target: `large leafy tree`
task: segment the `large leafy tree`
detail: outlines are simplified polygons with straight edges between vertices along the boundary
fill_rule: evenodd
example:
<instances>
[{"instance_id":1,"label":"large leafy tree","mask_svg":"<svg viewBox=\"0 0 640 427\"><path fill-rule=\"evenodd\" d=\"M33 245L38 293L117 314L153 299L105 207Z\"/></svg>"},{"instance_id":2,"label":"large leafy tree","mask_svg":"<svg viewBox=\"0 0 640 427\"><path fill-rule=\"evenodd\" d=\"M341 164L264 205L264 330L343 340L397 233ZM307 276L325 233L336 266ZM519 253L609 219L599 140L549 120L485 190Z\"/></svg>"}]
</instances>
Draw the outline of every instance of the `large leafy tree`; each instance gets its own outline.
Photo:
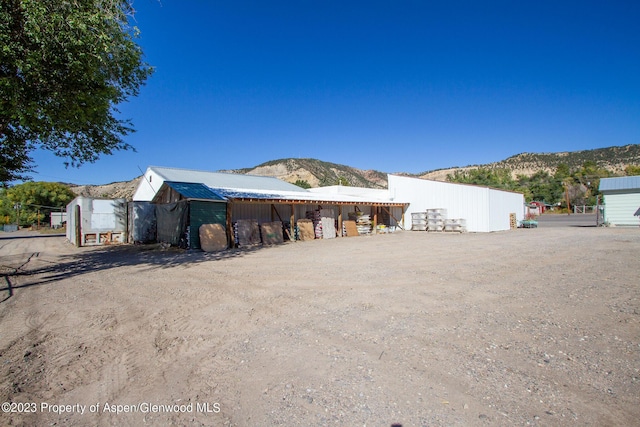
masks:
<instances>
[{"instance_id":1,"label":"large leafy tree","mask_svg":"<svg viewBox=\"0 0 640 427\"><path fill-rule=\"evenodd\" d=\"M59 183L49 182L27 182L22 184L16 185L8 189L3 189L0 193L0 222L14 222L18 211L15 206L20 204L20 216L19 221L21 225L26 225L46 220L51 211L58 211L66 206L69 202L75 198L75 195L67 185Z\"/></svg>"},{"instance_id":2,"label":"large leafy tree","mask_svg":"<svg viewBox=\"0 0 640 427\"><path fill-rule=\"evenodd\" d=\"M134 11L130 0L0 0L0 156L0 183L5 185L12 180L21 179L34 167L29 152L38 148L50 150L64 159L65 164L73 166L95 161L101 155L133 148L122 139L133 130L130 121L118 117L116 105L135 95L153 71L143 60L143 52L136 43L137 29L128 23Z\"/></svg>"},{"instance_id":3,"label":"large leafy tree","mask_svg":"<svg viewBox=\"0 0 640 427\"><path fill-rule=\"evenodd\" d=\"M503 168L492 168L481 167L467 170L456 170L453 175L447 175L447 181L452 182L479 185L487 186L497 188L511 190L516 186L516 184L511 176L511 172L507 169Z\"/></svg>"}]
</instances>

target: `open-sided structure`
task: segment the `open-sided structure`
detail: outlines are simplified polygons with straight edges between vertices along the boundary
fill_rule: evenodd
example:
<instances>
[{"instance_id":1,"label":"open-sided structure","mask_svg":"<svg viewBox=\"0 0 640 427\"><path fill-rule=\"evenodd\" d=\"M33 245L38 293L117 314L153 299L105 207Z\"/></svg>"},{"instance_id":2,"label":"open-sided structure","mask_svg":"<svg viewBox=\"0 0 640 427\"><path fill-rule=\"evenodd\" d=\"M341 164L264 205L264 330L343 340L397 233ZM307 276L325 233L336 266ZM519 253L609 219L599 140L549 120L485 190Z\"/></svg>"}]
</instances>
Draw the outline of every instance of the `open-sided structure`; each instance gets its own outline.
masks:
<instances>
[{"instance_id":1,"label":"open-sided structure","mask_svg":"<svg viewBox=\"0 0 640 427\"><path fill-rule=\"evenodd\" d=\"M403 214L407 204L401 201L389 200L384 189L374 193L363 189L359 190L346 186L342 192L334 188L321 191L310 191L282 181L275 178L214 172L194 171L172 168L149 167L135 192L134 203L148 201L156 205L157 240L199 249L198 229L201 224L224 224L230 246L238 243L237 230L233 226L243 221L254 221L258 224L271 224L279 221L284 227L284 235L295 240L298 222L316 214L318 223L321 217L325 217L325 239L327 229L334 224L337 235L342 235L343 221L356 214L369 216L373 231L379 223L392 227L402 227Z\"/></svg>"}]
</instances>

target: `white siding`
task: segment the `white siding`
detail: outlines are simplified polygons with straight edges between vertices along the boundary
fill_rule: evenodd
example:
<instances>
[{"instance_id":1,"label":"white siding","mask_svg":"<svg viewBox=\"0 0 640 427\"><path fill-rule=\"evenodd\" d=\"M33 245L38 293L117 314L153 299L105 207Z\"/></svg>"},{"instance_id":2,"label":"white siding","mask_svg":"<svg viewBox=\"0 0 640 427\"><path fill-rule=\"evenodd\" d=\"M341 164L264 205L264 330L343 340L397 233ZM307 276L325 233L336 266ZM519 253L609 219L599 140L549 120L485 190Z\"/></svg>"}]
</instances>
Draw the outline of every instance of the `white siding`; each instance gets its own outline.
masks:
<instances>
[{"instance_id":1,"label":"white siding","mask_svg":"<svg viewBox=\"0 0 640 427\"><path fill-rule=\"evenodd\" d=\"M150 202L153 198L162 185L165 180L164 178L154 171L152 169L148 168L143 177L140 181L136 190L133 196L133 201L143 201Z\"/></svg>"},{"instance_id":2,"label":"white siding","mask_svg":"<svg viewBox=\"0 0 640 427\"><path fill-rule=\"evenodd\" d=\"M490 224L489 226L491 231L504 230L510 229L510 214L515 213L517 221L523 220L525 212L524 199L522 194L491 189L489 193L490 197L489 201L490 209Z\"/></svg>"},{"instance_id":3,"label":"white siding","mask_svg":"<svg viewBox=\"0 0 640 427\"><path fill-rule=\"evenodd\" d=\"M126 238L125 234L127 227L127 207L125 199L96 199L78 196L67 205L67 224L66 237L70 242L75 244L77 237L76 207L80 206L80 238L82 246L87 243L85 239L87 235L94 235L96 240L93 244L98 244L105 243L100 241L100 233L112 233L118 235L118 242L123 243Z\"/></svg>"},{"instance_id":4,"label":"white siding","mask_svg":"<svg viewBox=\"0 0 640 427\"><path fill-rule=\"evenodd\" d=\"M604 221L617 226L638 226L640 223L640 219L633 214L640 208L640 193L636 192L637 193L615 194L604 194L605 212Z\"/></svg>"},{"instance_id":5,"label":"white siding","mask_svg":"<svg viewBox=\"0 0 640 427\"><path fill-rule=\"evenodd\" d=\"M509 213L515 213L518 220L524 219L524 198L522 194L509 192L481 187L412 178L393 175L388 175L390 196L395 200L408 201L410 205L405 213L405 229L411 229L411 213L416 212L423 212L428 209L441 208L447 209L447 218L460 218L466 220L467 230L471 232L485 232L506 230L510 229Z\"/></svg>"}]
</instances>

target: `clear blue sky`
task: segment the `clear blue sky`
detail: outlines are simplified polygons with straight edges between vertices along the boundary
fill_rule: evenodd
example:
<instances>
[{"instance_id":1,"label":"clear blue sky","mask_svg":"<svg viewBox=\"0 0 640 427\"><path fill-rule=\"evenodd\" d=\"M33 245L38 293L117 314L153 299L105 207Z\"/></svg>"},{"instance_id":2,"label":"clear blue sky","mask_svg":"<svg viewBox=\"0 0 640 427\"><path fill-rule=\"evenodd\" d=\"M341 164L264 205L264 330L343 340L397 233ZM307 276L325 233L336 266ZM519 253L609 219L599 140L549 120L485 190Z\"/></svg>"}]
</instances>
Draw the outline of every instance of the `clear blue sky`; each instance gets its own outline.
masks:
<instances>
[{"instance_id":1,"label":"clear blue sky","mask_svg":"<svg viewBox=\"0 0 640 427\"><path fill-rule=\"evenodd\" d=\"M570 151L640 143L640 1L347 1L243 1L135 0L136 17L147 62L157 69L138 97L119 107L123 117L132 119L137 132L126 139L138 152L119 152L77 169L65 169L62 160L46 153L33 153L38 165L34 180L97 184L133 179L150 165L212 170L252 167L269 160L290 157L308 157L376 171L417 173L435 169L497 161L522 152L549 152Z\"/></svg>"}]
</instances>

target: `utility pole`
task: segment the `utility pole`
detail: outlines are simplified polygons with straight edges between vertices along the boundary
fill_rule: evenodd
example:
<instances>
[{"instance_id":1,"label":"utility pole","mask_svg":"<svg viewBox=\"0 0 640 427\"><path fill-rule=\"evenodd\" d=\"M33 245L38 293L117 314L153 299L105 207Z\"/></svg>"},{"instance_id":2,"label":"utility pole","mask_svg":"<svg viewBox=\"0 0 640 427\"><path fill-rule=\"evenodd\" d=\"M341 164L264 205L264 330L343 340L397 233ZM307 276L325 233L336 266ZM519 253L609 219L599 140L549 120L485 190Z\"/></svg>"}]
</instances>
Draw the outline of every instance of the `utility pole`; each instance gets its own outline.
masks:
<instances>
[{"instance_id":1,"label":"utility pole","mask_svg":"<svg viewBox=\"0 0 640 427\"><path fill-rule=\"evenodd\" d=\"M14 206L14 210L15 208L17 212L16 223L18 230L19 228L19 218L21 205L20 203L16 203Z\"/></svg>"}]
</instances>

